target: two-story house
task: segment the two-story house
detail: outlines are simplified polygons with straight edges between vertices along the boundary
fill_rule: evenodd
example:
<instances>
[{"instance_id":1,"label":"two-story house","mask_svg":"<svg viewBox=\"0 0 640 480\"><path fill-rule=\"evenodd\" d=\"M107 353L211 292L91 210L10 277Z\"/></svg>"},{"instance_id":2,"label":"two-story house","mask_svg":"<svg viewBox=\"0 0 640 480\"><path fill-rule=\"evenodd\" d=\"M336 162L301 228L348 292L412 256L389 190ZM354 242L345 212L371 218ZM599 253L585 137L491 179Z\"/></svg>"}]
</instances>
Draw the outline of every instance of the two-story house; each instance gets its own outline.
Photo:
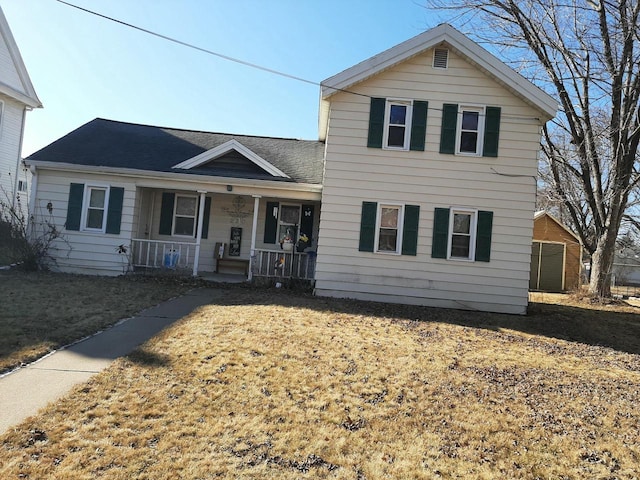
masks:
<instances>
[{"instance_id":1,"label":"two-story house","mask_svg":"<svg viewBox=\"0 0 640 480\"><path fill-rule=\"evenodd\" d=\"M556 101L450 26L438 26L322 82L318 142L191 131L130 124L97 119L74 131L26 159L37 179L36 205L64 227L68 247L59 244L57 266L64 271L117 274L128 268L184 268L194 274L249 264L248 277L303 278L314 280L317 295L515 313L526 312L540 127L556 113Z\"/></svg>"},{"instance_id":2,"label":"two-story house","mask_svg":"<svg viewBox=\"0 0 640 480\"><path fill-rule=\"evenodd\" d=\"M26 69L18 48L3 12L0 7L0 201L11 207L16 207L19 199L25 205L27 199L30 173L21 166L21 154L26 115L27 111L43 106L37 96Z\"/></svg>"},{"instance_id":3,"label":"two-story house","mask_svg":"<svg viewBox=\"0 0 640 480\"><path fill-rule=\"evenodd\" d=\"M327 141L315 291L321 295L457 308L522 313L526 311L537 169L537 159L542 125L556 114L556 101L449 25L441 25L323 81L320 117L320 138Z\"/></svg>"}]
</instances>

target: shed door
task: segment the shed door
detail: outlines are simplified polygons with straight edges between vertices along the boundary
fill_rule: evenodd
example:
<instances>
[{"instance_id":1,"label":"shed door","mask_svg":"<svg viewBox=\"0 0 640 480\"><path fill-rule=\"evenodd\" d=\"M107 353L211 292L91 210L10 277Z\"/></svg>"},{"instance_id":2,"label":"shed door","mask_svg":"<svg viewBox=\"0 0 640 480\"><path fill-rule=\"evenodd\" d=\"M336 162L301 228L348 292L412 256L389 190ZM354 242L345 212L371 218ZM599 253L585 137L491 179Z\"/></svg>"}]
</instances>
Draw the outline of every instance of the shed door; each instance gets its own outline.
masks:
<instances>
[{"instance_id":1,"label":"shed door","mask_svg":"<svg viewBox=\"0 0 640 480\"><path fill-rule=\"evenodd\" d=\"M532 249L532 256L530 278L530 289L535 290L541 290L553 292L559 292L563 290L563 286L565 258L565 244L538 242L533 242Z\"/></svg>"}]
</instances>

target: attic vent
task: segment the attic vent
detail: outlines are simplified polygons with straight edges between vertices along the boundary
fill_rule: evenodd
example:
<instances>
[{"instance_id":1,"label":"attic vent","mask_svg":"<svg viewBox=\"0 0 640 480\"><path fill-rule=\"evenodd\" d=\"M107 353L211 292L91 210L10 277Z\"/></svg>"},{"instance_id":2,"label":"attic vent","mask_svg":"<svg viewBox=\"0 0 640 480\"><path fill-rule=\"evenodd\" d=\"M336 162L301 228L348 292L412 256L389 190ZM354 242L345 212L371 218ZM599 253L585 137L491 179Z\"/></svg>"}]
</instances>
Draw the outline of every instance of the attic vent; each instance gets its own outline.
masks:
<instances>
[{"instance_id":1,"label":"attic vent","mask_svg":"<svg viewBox=\"0 0 640 480\"><path fill-rule=\"evenodd\" d=\"M435 49L434 54L433 63L433 67L436 68L446 69L448 65L448 49Z\"/></svg>"}]
</instances>

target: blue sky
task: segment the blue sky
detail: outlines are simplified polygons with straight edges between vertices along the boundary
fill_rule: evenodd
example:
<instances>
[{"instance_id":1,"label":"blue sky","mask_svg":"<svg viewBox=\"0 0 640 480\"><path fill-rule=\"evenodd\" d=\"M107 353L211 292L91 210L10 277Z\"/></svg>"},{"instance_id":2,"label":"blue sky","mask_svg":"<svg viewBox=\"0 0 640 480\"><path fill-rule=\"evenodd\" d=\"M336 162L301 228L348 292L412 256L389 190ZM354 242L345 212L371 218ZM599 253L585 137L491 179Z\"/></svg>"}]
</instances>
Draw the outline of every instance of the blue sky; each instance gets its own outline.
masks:
<instances>
[{"instance_id":1,"label":"blue sky","mask_svg":"<svg viewBox=\"0 0 640 480\"><path fill-rule=\"evenodd\" d=\"M233 133L311 139L316 139L319 87L280 77L186 48L80 11L52 0L0 0L1 5L17 42L35 88L44 106L28 114L22 155L27 156L96 117L169 127ZM141 0L68 0L77 5L203 48L310 80L319 82L353 65L447 20L443 13L427 11L417 0Z\"/></svg>"}]
</instances>

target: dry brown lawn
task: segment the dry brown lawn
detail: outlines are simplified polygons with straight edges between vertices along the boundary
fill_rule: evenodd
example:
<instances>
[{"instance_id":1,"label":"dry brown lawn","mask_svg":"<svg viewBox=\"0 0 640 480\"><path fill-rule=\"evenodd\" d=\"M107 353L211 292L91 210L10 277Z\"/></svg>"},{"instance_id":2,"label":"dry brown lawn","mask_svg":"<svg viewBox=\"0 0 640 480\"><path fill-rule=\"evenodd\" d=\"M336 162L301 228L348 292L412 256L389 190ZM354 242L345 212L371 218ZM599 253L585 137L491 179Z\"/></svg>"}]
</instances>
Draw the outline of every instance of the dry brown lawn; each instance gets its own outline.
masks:
<instances>
[{"instance_id":1,"label":"dry brown lawn","mask_svg":"<svg viewBox=\"0 0 640 480\"><path fill-rule=\"evenodd\" d=\"M640 462L640 323L635 308L622 306L586 306L573 298L558 306L548 296L533 304L530 316L522 317L322 299L289 292L235 288L224 291L224 302L200 308L69 395L0 438L0 478L57 479L211 479L215 478L280 479L400 479L475 478L637 479Z\"/></svg>"},{"instance_id":2,"label":"dry brown lawn","mask_svg":"<svg viewBox=\"0 0 640 480\"><path fill-rule=\"evenodd\" d=\"M168 278L150 277L101 277L44 273L33 273L12 270L0 272L0 373L38 358L52 350L96 332L143 309L180 294L193 287L193 283Z\"/></svg>"}]
</instances>

